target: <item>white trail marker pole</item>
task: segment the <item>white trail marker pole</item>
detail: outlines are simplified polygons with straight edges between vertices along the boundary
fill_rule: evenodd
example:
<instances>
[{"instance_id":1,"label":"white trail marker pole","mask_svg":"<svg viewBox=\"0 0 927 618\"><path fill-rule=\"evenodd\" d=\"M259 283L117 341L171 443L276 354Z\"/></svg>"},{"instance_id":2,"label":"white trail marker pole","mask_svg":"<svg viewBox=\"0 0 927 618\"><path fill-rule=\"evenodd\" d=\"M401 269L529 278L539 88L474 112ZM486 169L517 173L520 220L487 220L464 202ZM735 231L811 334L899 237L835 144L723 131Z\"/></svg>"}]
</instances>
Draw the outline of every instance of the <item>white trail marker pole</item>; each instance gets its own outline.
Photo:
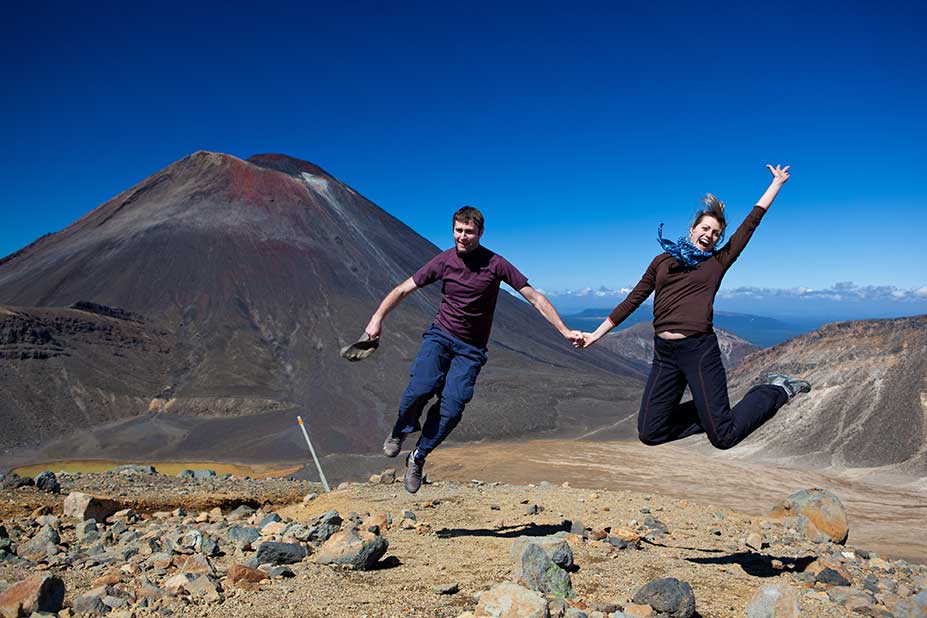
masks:
<instances>
[{"instance_id":1,"label":"white trail marker pole","mask_svg":"<svg viewBox=\"0 0 927 618\"><path fill-rule=\"evenodd\" d=\"M304 422L300 415L296 417L300 428L301 429L306 441L313 459L317 468L323 487L326 492L330 492L331 490L322 469L318 458L312 445L304 424Z\"/></svg>"}]
</instances>

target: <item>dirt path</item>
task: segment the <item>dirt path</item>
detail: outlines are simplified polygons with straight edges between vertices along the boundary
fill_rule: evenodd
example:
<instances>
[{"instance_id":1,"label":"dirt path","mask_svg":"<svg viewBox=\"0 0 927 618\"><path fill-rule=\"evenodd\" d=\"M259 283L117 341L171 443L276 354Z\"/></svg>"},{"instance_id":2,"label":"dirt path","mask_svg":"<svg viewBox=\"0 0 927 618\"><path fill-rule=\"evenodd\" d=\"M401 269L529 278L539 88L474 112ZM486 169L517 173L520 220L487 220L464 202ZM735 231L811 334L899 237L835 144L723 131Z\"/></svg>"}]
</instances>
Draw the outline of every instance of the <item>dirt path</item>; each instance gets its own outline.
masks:
<instances>
[{"instance_id":1,"label":"dirt path","mask_svg":"<svg viewBox=\"0 0 927 618\"><path fill-rule=\"evenodd\" d=\"M822 474L703 455L687 449L671 446L650 447L629 442L532 441L528 442L480 444L439 449L430 457L427 472L435 479L500 481L510 483L569 482L573 487L623 489L681 498L702 504L721 506L754 515L764 515L777 501L802 488L819 487L830 489L840 497L849 513L851 529L850 544L920 563L927 563L927 491L877 485Z\"/></svg>"}]
</instances>

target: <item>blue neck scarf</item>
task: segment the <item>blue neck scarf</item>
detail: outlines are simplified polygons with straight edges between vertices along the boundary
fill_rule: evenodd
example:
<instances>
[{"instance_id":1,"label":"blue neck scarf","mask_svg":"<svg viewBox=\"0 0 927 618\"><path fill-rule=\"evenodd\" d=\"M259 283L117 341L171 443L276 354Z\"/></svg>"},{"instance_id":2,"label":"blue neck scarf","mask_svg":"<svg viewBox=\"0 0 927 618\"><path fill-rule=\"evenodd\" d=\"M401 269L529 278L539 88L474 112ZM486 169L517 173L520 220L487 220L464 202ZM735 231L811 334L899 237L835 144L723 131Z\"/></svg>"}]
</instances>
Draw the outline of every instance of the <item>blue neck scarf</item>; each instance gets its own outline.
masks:
<instances>
[{"instance_id":1,"label":"blue neck scarf","mask_svg":"<svg viewBox=\"0 0 927 618\"><path fill-rule=\"evenodd\" d=\"M707 252L703 251L697 247L685 236L680 237L675 243L671 241L664 239L662 234L663 224L661 223L658 229L658 241L666 253L667 253L688 269L693 268L703 261L713 256L714 252Z\"/></svg>"}]
</instances>

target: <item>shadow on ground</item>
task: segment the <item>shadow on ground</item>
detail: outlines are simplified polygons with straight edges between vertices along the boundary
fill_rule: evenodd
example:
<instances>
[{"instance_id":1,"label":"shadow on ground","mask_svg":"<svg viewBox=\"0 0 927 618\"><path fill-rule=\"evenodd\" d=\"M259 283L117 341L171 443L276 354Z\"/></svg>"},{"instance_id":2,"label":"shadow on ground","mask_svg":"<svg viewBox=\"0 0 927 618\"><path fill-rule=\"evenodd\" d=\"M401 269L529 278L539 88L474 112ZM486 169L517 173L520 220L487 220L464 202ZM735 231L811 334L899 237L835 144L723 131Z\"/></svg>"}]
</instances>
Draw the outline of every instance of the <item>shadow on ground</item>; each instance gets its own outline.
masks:
<instances>
[{"instance_id":1,"label":"shadow on ground","mask_svg":"<svg viewBox=\"0 0 927 618\"><path fill-rule=\"evenodd\" d=\"M472 529L464 528L456 528L452 529L444 528L437 531L436 535L440 538L472 537L476 536L481 537L514 538L521 536L535 536L539 537L552 535L558 532L571 530L569 522L557 525L549 524L540 525L533 523L522 524L491 529L483 528Z\"/></svg>"},{"instance_id":2,"label":"shadow on ground","mask_svg":"<svg viewBox=\"0 0 927 618\"><path fill-rule=\"evenodd\" d=\"M748 574L755 577L773 577L785 572L803 572L811 562L815 560L816 556L789 557L791 556L780 557L770 556L753 552L739 552L723 556L711 557L701 557L685 558L690 562L699 564L738 565ZM782 564L782 568L776 568L771 564L775 559Z\"/></svg>"}]
</instances>

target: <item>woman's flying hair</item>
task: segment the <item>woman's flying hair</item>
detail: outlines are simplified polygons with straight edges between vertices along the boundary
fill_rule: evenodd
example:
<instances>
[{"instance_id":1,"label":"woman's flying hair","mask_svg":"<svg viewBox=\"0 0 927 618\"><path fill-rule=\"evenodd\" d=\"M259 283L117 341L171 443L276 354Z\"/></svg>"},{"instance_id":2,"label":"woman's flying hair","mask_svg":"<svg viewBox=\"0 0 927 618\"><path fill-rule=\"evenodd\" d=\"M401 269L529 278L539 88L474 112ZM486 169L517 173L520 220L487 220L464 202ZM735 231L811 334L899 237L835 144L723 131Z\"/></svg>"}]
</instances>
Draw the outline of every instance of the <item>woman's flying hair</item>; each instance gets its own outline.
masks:
<instances>
[{"instance_id":1,"label":"woman's flying hair","mask_svg":"<svg viewBox=\"0 0 927 618\"><path fill-rule=\"evenodd\" d=\"M706 215L714 218L719 222L722 236L727 224L726 219L724 214L725 204L712 194L708 192L702 199L704 207L696 211L691 228L697 226Z\"/></svg>"}]
</instances>

